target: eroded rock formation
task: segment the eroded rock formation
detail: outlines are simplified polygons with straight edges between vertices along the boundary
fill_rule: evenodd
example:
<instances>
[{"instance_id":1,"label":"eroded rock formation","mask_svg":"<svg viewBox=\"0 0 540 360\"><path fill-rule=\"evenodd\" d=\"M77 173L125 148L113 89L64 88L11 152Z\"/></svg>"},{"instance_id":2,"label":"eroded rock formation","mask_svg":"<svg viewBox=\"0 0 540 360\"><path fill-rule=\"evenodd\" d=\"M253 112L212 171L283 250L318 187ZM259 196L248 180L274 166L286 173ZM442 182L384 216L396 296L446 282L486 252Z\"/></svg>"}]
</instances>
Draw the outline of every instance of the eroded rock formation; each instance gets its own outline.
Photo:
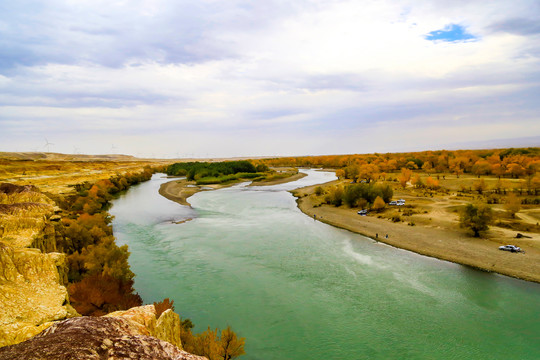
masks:
<instances>
[{"instance_id":1,"label":"eroded rock formation","mask_svg":"<svg viewBox=\"0 0 540 360\"><path fill-rule=\"evenodd\" d=\"M0 242L0 347L22 341L38 333L48 326L48 322L78 315L67 302L68 296L66 288L61 284L57 268L65 266L65 255L56 253L43 254L37 249L15 249Z\"/></svg>"},{"instance_id":2,"label":"eroded rock formation","mask_svg":"<svg viewBox=\"0 0 540 360\"><path fill-rule=\"evenodd\" d=\"M165 311L156 321L155 310L152 304L100 317L81 317L69 319L56 323L38 335L20 344L0 348L0 360L36 359L48 359L52 360L69 359L146 359L203 360L207 358L190 354L182 350L177 346L153 336L160 336L170 339L179 343L179 338L175 340L175 336L179 334L179 316L170 310Z\"/></svg>"},{"instance_id":3,"label":"eroded rock formation","mask_svg":"<svg viewBox=\"0 0 540 360\"><path fill-rule=\"evenodd\" d=\"M53 213L52 201L32 186L20 186L0 183L0 193L3 204L0 208L1 229L0 234L0 347L21 342L49 327L50 322L78 315L69 304L67 291L65 285L67 281L66 275L67 267L65 254L53 252L45 253L38 249L30 247L34 239L41 238L51 232L51 226L46 218Z\"/></svg>"},{"instance_id":4,"label":"eroded rock formation","mask_svg":"<svg viewBox=\"0 0 540 360\"><path fill-rule=\"evenodd\" d=\"M154 305L147 305L145 306L136 307L125 311L118 311L105 315L105 317L121 317L130 321L134 326L138 327L140 333L146 335L152 336L168 342L182 349L182 344L180 338L181 324L179 315L169 309L165 311L157 318Z\"/></svg>"}]
</instances>

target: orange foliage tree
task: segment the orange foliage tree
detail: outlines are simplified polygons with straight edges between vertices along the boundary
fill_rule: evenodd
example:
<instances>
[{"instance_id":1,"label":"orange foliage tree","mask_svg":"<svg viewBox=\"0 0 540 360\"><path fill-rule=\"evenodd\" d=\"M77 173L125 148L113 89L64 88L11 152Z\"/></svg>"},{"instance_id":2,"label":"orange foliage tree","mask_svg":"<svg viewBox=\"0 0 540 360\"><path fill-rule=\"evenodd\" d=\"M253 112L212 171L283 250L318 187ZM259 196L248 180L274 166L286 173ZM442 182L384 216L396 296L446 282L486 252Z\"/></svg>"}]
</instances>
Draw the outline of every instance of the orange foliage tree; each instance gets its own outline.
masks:
<instances>
[{"instance_id":1,"label":"orange foliage tree","mask_svg":"<svg viewBox=\"0 0 540 360\"><path fill-rule=\"evenodd\" d=\"M72 306L82 315L95 316L100 316L113 311L123 310L142 305L142 300L139 295L134 292L133 285L133 280L124 281L108 275L99 274L95 274L84 278L79 282L71 284L68 287Z\"/></svg>"},{"instance_id":2,"label":"orange foliage tree","mask_svg":"<svg viewBox=\"0 0 540 360\"><path fill-rule=\"evenodd\" d=\"M402 187L405 188L407 183L410 179L412 175L412 171L408 169L404 168L402 168L401 171L401 173L398 179Z\"/></svg>"}]
</instances>

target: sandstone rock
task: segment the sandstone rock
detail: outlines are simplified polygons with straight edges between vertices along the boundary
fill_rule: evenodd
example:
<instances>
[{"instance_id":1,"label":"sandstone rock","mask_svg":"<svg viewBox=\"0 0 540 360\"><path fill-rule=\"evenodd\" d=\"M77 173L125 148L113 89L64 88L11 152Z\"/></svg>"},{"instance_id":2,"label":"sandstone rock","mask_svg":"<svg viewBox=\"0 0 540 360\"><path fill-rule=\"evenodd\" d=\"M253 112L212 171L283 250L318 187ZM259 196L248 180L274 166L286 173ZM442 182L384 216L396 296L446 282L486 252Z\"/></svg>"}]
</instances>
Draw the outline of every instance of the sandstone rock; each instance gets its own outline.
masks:
<instances>
[{"instance_id":1,"label":"sandstone rock","mask_svg":"<svg viewBox=\"0 0 540 360\"><path fill-rule=\"evenodd\" d=\"M125 311L117 311L104 316L107 317L121 317L128 320L136 327L138 327L140 334L149 335L171 343L179 348L182 348L180 337L180 329L181 325L179 315L169 309L162 313L158 320L156 317L156 313L154 305L147 305L145 306L136 307Z\"/></svg>"},{"instance_id":2,"label":"sandstone rock","mask_svg":"<svg viewBox=\"0 0 540 360\"><path fill-rule=\"evenodd\" d=\"M37 249L14 248L0 242L0 347L23 341L43 330L45 323L77 315L73 308L68 305L68 294L66 288L61 283L66 279L60 278L59 269L65 268L65 255L56 253L43 254Z\"/></svg>"},{"instance_id":3,"label":"sandstone rock","mask_svg":"<svg viewBox=\"0 0 540 360\"><path fill-rule=\"evenodd\" d=\"M91 360L96 359L129 359L198 360L203 360L207 358L190 354L167 342L140 333L140 327L135 325L135 322L121 317L112 317L82 317L65 320L51 326L40 334L20 344L0 348L0 360L10 360L25 359L29 360L46 359L52 360L69 359Z\"/></svg>"},{"instance_id":4,"label":"sandstone rock","mask_svg":"<svg viewBox=\"0 0 540 360\"><path fill-rule=\"evenodd\" d=\"M179 315L174 312L170 309L168 309L160 315L160 316L157 320L156 327L154 331L153 335L159 339L170 342L180 348L183 348L180 337L181 327L181 323Z\"/></svg>"}]
</instances>

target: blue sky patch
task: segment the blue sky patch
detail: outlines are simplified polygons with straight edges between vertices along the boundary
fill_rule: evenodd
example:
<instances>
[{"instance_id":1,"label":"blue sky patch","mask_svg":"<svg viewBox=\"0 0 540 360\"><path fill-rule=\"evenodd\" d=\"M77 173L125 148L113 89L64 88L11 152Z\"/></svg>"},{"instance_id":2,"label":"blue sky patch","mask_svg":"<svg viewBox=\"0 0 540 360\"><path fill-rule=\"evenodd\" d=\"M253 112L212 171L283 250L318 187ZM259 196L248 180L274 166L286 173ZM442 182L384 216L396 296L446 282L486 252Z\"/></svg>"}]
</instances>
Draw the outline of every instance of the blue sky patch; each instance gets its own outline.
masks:
<instances>
[{"instance_id":1,"label":"blue sky patch","mask_svg":"<svg viewBox=\"0 0 540 360\"><path fill-rule=\"evenodd\" d=\"M431 41L440 41L455 42L476 39L474 36L466 32L466 30L463 26L455 24L450 24L443 29L430 32L425 38Z\"/></svg>"}]
</instances>

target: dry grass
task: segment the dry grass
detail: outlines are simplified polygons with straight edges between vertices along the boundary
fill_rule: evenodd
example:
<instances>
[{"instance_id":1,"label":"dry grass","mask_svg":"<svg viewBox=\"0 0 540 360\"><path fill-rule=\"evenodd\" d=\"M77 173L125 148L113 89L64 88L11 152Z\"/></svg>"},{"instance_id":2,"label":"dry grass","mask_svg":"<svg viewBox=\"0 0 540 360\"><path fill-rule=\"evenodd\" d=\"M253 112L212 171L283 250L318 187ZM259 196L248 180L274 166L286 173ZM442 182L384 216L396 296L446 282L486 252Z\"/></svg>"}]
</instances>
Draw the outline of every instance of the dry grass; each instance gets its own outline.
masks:
<instances>
[{"instance_id":1,"label":"dry grass","mask_svg":"<svg viewBox=\"0 0 540 360\"><path fill-rule=\"evenodd\" d=\"M40 235L43 231L48 217L53 214L55 202L45 193L68 195L75 193L74 185L83 183L87 181L92 183L102 179L107 179L119 174L131 172L139 172L147 165L156 166L166 164L162 161L151 161L131 159L124 161L117 159L110 161L80 156L72 161L67 157L60 154L38 154L0 153L0 183L4 182L19 185L35 185L40 191L25 190L21 192L5 193L0 193L0 241L11 244L16 247L29 246L33 238Z\"/></svg>"},{"instance_id":2,"label":"dry grass","mask_svg":"<svg viewBox=\"0 0 540 360\"><path fill-rule=\"evenodd\" d=\"M42 193L36 192L22 192L20 193L16 193L10 194L0 193L0 204L7 204L28 203L32 203L49 204L51 205L55 203Z\"/></svg>"},{"instance_id":3,"label":"dry grass","mask_svg":"<svg viewBox=\"0 0 540 360\"><path fill-rule=\"evenodd\" d=\"M121 161L113 158L111 161L97 160L81 155L79 160L76 156L70 156L64 155L65 159L57 159L60 154L52 160L43 160L39 157L31 160L15 160L4 154L3 159L0 155L0 182L6 182L18 185L35 185L42 191L57 194L70 194L74 192L73 187L74 185L86 182L94 182L104 179L108 179L117 174L122 174L130 172L138 172L145 166L155 166L166 165L173 161L159 160L138 160L133 158L128 161ZM70 157L76 159L72 161L68 160Z\"/></svg>"}]
</instances>

